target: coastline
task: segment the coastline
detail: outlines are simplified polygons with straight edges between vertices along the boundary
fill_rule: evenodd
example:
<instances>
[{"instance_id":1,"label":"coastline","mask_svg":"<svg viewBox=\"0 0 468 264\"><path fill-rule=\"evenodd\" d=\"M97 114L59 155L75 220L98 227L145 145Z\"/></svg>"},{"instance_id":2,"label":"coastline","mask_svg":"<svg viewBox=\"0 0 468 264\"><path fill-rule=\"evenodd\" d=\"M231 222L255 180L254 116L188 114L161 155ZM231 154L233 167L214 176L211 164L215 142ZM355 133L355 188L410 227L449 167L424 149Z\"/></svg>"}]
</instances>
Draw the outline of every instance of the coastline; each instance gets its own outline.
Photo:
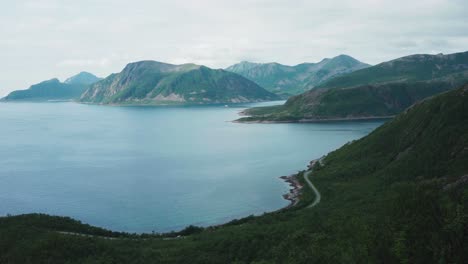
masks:
<instances>
[{"instance_id":1,"label":"coastline","mask_svg":"<svg viewBox=\"0 0 468 264\"><path fill-rule=\"evenodd\" d=\"M302 195L302 190L304 186L300 183L298 178L300 173L296 173L289 176L280 176L279 178L289 184L290 188L288 193L282 195L283 199L290 201L290 204L276 211L286 210L291 208L295 206L299 203L301 195ZM323 167L323 159L327 156L323 156L317 159L311 160L307 166L307 170L303 173L310 173L315 165L315 164L319 163ZM309 185L312 185L305 175L304 178ZM321 200L318 197L318 201L313 203L313 205L308 207L313 206ZM316 188L311 186L312 189ZM319 192L315 189L316 193ZM320 196L319 194L316 196Z\"/></svg>"},{"instance_id":2,"label":"coastline","mask_svg":"<svg viewBox=\"0 0 468 264\"><path fill-rule=\"evenodd\" d=\"M270 120L262 120L246 121L242 121L239 119L231 121L231 122L235 123L248 124L263 124L286 123L320 123L335 122L358 121L365 121L386 120L391 119L395 117L395 115L391 115L393 116L381 116L361 117L339 118L314 119L309 119L287 120L276 120L278 121Z\"/></svg>"},{"instance_id":3,"label":"coastline","mask_svg":"<svg viewBox=\"0 0 468 264\"><path fill-rule=\"evenodd\" d=\"M198 101L194 102L180 101L160 101L136 102L114 103L109 103L95 102L74 100L70 100L70 101L81 104L89 105L108 106L119 107L123 107L130 106L128 107L143 106L152 106L156 107L161 106L212 106L239 105L256 103L272 102L276 100L262 100L251 100L235 102L227 101L214 101L206 102Z\"/></svg>"},{"instance_id":4,"label":"coastline","mask_svg":"<svg viewBox=\"0 0 468 264\"><path fill-rule=\"evenodd\" d=\"M284 181L289 184L290 188L289 192L281 196L286 200L290 201L290 204L285 207L280 209L281 210L290 208L295 206L299 203L301 192L301 191L303 187L299 181L298 178L298 174L294 174L289 176L284 176L278 177Z\"/></svg>"}]
</instances>

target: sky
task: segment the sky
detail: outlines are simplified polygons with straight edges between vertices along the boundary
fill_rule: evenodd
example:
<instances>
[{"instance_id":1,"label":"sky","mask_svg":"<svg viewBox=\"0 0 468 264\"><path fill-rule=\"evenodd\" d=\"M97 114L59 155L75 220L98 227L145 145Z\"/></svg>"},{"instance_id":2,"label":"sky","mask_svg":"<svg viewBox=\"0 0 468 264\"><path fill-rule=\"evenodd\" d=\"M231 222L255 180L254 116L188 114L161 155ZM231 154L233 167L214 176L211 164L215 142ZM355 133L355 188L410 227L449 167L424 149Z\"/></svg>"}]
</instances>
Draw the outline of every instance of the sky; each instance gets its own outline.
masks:
<instances>
[{"instance_id":1,"label":"sky","mask_svg":"<svg viewBox=\"0 0 468 264\"><path fill-rule=\"evenodd\" d=\"M142 60L156 60L175 64L191 62L214 68L224 68L239 61L272 62L293 65L305 62L317 62L324 58L345 54L367 63L373 64L416 53L454 53L468 50L468 0L426 0L422 1L394 0L319 0L184 0L147 0L79 0L18 0L12 1L0 0L0 97L13 90L24 89L35 83L56 77L63 80L81 71L88 71L102 77L121 70L127 63Z\"/></svg>"}]
</instances>

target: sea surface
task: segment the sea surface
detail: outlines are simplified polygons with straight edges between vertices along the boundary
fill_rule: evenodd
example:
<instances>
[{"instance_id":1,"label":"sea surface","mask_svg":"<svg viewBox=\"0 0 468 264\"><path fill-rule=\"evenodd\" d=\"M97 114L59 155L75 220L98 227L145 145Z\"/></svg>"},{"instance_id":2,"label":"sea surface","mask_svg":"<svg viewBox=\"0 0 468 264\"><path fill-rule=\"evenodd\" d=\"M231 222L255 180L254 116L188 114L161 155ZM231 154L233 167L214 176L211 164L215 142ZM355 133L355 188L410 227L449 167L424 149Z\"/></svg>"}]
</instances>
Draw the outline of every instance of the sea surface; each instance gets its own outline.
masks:
<instances>
[{"instance_id":1,"label":"sea surface","mask_svg":"<svg viewBox=\"0 0 468 264\"><path fill-rule=\"evenodd\" d=\"M163 232L181 229L190 224L204 226L223 223L233 219L275 210L289 204L281 197L290 188L278 177L289 175L305 168L310 160L318 158L350 141L364 136L380 125L382 121L362 122L343 122L312 124L241 124L229 122L239 117L238 112L245 108L259 104L196 106L124 107L87 105L68 102L48 103L0 103L0 215L30 213L35 212L72 217L87 223L117 231L140 232Z\"/></svg>"}]
</instances>

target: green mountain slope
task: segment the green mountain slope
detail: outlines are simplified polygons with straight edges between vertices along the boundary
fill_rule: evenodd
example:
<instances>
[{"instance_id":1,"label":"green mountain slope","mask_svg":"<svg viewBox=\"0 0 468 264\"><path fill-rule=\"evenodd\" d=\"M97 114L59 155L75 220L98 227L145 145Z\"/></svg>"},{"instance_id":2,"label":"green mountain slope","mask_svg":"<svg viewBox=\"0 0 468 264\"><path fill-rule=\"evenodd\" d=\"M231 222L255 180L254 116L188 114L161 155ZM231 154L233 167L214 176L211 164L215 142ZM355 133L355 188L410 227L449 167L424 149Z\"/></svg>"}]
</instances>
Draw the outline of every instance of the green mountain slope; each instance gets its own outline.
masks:
<instances>
[{"instance_id":1,"label":"green mountain slope","mask_svg":"<svg viewBox=\"0 0 468 264\"><path fill-rule=\"evenodd\" d=\"M304 92L334 77L371 66L346 55L340 55L330 59L325 59L318 63L305 63L294 66L289 66L276 63L259 63L243 62L230 66L225 70L239 74L255 82L266 89L270 91L286 97Z\"/></svg>"},{"instance_id":2,"label":"green mountain slope","mask_svg":"<svg viewBox=\"0 0 468 264\"><path fill-rule=\"evenodd\" d=\"M232 222L220 227L202 229L191 227L178 234L183 236L174 238L177 234L167 234L170 238L149 235L135 236L111 232L81 224L71 219L41 215L27 215L0 218L0 262L11 263L464 263L468 256L468 85L420 102L360 140L356 140L329 154L314 167L311 179L322 194L321 202L313 208L303 208L313 199L310 189L303 189L301 204L297 207L257 217L250 217ZM63 231L114 237L110 239L64 234L56 231Z\"/></svg>"},{"instance_id":3,"label":"green mountain slope","mask_svg":"<svg viewBox=\"0 0 468 264\"><path fill-rule=\"evenodd\" d=\"M272 108L246 110L246 115L252 115L253 117L243 118L239 121L314 121L326 119L344 119L369 118L391 116L399 113L412 104L426 97L454 88L468 81L468 52L445 55L414 55L387 62L332 79L310 91L289 99L285 105Z\"/></svg>"},{"instance_id":4,"label":"green mountain slope","mask_svg":"<svg viewBox=\"0 0 468 264\"><path fill-rule=\"evenodd\" d=\"M152 61L142 61L128 64L120 73L114 74L94 84L81 96L80 101L85 102L107 104L160 104L175 103L179 104L186 103L234 103L273 100L279 98L256 84L239 75L221 70L216 70L203 66L191 64L175 65Z\"/></svg>"}]
</instances>

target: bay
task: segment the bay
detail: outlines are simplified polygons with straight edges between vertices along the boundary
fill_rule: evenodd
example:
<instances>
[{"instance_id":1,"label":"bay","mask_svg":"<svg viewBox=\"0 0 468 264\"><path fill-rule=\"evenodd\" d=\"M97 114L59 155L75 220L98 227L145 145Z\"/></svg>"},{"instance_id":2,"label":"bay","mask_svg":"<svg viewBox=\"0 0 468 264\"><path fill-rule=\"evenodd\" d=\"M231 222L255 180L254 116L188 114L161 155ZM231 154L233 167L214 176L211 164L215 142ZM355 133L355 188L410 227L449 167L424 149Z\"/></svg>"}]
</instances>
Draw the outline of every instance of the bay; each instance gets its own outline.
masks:
<instances>
[{"instance_id":1,"label":"bay","mask_svg":"<svg viewBox=\"0 0 468 264\"><path fill-rule=\"evenodd\" d=\"M281 196L288 191L288 186L277 177L303 170L310 160L320 157L350 141L366 135L380 125L382 121L352 122L340 122L313 124L241 124L229 122L239 117L237 113L247 107L276 104L281 102L256 104L195 106L123 107L88 105L67 102L50 103L0 103L0 215L30 213L43 213L72 217L87 223L117 231L142 232L179 230L190 224L204 226L223 223L233 219L276 210L289 204Z\"/></svg>"}]
</instances>

